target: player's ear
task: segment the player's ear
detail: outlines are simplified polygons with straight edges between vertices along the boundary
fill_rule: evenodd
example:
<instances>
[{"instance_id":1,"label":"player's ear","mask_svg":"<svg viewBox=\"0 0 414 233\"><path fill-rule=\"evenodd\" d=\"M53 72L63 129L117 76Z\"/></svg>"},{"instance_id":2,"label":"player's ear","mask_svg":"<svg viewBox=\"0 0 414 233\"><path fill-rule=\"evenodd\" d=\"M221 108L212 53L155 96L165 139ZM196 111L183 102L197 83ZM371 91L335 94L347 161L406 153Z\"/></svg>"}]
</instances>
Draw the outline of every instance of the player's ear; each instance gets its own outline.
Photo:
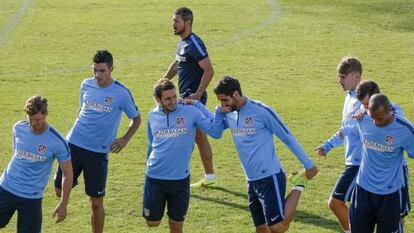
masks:
<instances>
[{"instance_id":1,"label":"player's ear","mask_svg":"<svg viewBox=\"0 0 414 233\"><path fill-rule=\"evenodd\" d=\"M161 103L161 99L154 95L154 99L159 105Z\"/></svg>"}]
</instances>

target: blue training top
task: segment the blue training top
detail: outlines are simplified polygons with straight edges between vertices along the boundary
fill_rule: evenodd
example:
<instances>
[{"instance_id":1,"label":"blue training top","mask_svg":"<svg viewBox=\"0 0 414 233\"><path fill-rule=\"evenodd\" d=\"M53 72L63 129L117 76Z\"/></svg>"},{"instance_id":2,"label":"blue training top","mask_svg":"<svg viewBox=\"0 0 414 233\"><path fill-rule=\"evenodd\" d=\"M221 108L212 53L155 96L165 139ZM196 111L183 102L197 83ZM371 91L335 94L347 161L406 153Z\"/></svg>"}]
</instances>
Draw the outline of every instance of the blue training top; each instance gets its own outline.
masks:
<instances>
[{"instance_id":1,"label":"blue training top","mask_svg":"<svg viewBox=\"0 0 414 233\"><path fill-rule=\"evenodd\" d=\"M190 161L194 146L196 130L198 127L211 136L216 138L222 135L222 122L215 119L213 115L204 107L204 105L197 101L195 105L185 105L178 103L175 111L171 112L165 112L162 107L158 106L151 111L148 116L147 134L149 142L147 154L147 164L146 175L152 178L167 180L178 180L186 178L190 173Z\"/></svg>"},{"instance_id":2,"label":"blue training top","mask_svg":"<svg viewBox=\"0 0 414 233\"><path fill-rule=\"evenodd\" d=\"M342 119L342 131L348 132L345 134L335 133L333 136L322 144L322 148L326 154L332 149L344 144L345 148L345 165L360 165L361 159L361 141L358 129L358 121L353 117L357 111L361 109L361 104L356 97L356 93L354 89L353 91L349 91L345 99L343 110Z\"/></svg>"},{"instance_id":3,"label":"blue training top","mask_svg":"<svg viewBox=\"0 0 414 233\"><path fill-rule=\"evenodd\" d=\"M0 178L0 186L4 189L17 196L30 199L38 199L43 197L43 193L50 177L53 163L56 158L59 163L71 159L67 143L63 137L51 126L44 132L40 134L33 134L28 121L20 121L15 124L13 130L13 156L10 162Z\"/></svg>"},{"instance_id":4,"label":"blue training top","mask_svg":"<svg viewBox=\"0 0 414 233\"><path fill-rule=\"evenodd\" d=\"M246 102L237 113L237 111L222 114L219 105L216 109L216 117L221 115L224 120L224 128L230 128L234 142L248 181L254 181L270 176L279 172L283 169L280 161L276 154L273 138L273 134L277 136L290 150L293 153L306 169L313 167L313 162L311 161L298 142L274 110L270 107L260 102L247 98Z\"/></svg>"},{"instance_id":5,"label":"blue training top","mask_svg":"<svg viewBox=\"0 0 414 233\"><path fill-rule=\"evenodd\" d=\"M409 157L414 158L414 130L413 126L408 120L401 116L394 115L394 121L385 127L377 127L369 115L365 114L364 118L359 124L360 135L363 143L362 154L362 160L356 180L357 184L369 192L377 194L389 194L398 190L402 187L404 182L403 173L404 156L403 155L404 150L407 151Z\"/></svg>"},{"instance_id":6,"label":"blue training top","mask_svg":"<svg viewBox=\"0 0 414 233\"><path fill-rule=\"evenodd\" d=\"M114 80L110 86L103 88L99 86L94 77L83 80L80 89L80 110L77 118L72 128L67 135L67 140L71 143L79 147L92 151L100 153L109 153L111 144L115 140L122 116L124 111L129 119L136 118L140 113L129 90L118 81Z\"/></svg>"},{"instance_id":7,"label":"blue training top","mask_svg":"<svg viewBox=\"0 0 414 233\"><path fill-rule=\"evenodd\" d=\"M202 68L199 66L198 62L208 57L207 50L202 40L195 34L191 33L188 37L184 39L179 41L176 52L176 57L175 59L178 64L178 73L179 81L178 79L179 90L181 97L186 97L191 94L195 92L198 88L200 84L202 76L204 72Z\"/></svg>"}]
</instances>

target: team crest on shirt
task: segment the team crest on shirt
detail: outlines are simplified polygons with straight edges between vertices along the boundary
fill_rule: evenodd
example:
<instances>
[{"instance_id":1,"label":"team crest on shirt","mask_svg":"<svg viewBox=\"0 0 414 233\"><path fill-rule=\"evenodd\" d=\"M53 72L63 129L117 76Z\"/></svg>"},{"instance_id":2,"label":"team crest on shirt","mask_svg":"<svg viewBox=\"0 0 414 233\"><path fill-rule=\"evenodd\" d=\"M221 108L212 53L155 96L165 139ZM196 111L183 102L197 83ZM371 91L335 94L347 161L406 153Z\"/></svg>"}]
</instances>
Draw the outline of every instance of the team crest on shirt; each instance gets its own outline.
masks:
<instances>
[{"instance_id":1,"label":"team crest on shirt","mask_svg":"<svg viewBox=\"0 0 414 233\"><path fill-rule=\"evenodd\" d=\"M185 47L181 47L180 50L179 54L182 55L184 55L185 51Z\"/></svg>"},{"instance_id":2,"label":"team crest on shirt","mask_svg":"<svg viewBox=\"0 0 414 233\"><path fill-rule=\"evenodd\" d=\"M253 124L253 118L251 117L246 117L245 120L245 125L249 127L251 127Z\"/></svg>"},{"instance_id":3,"label":"team crest on shirt","mask_svg":"<svg viewBox=\"0 0 414 233\"><path fill-rule=\"evenodd\" d=\"M37 150L40 155L42 155L46 154L47 150L47 147L44 145L38 145L38 146Z\"/></svg>"},{"instance_id":4,"label":"team crest on shirt","mask_svg":"<svg viewBox=\"0 0 414 233\"><path fill-rule=\"evenodd\" d=\"M176 120L177 126L179 127L183 127L185 123L185 121L184 117L178 117Z\"/></svg>"},{"instance_id":5,"label":"team crest on shirt","mask_svg":"<svg viewBox=\"0 0 414 233\"><path fill-rule=\"evenodd\" d=\"M393 143L393 137L391 136L386 136L385 139L385 143L388 145L392 145Z\"/></svg>"},{"instance_id":6,"label":"team crest on shirt","mask_svg":"<svg viewBox=\"0 0 414 233\"><path fill-rule=\"evenodd\" d=\"M107 96L106 98L105 96L105 101L104 101L106 106L110 106L112 103L112 97Z\"/></svg>"}]
</instances>

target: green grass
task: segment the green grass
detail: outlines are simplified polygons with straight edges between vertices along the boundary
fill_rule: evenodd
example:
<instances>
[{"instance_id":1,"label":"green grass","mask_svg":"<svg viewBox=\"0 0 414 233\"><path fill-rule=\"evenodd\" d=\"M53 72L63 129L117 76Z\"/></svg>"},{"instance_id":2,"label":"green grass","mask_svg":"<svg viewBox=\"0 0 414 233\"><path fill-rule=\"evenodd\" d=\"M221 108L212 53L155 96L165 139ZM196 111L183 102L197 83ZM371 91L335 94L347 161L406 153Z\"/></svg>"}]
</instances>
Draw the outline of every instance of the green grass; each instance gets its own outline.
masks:
<instances>
[{"instance_id":1,"label":"green grass","mask_svg":"<svg viewBox=\"0 0 414 233\"><path fill-rule=\"evenodd\" d=\"M50 100L50 113L47 120L65 135L74 122L78 108L79 85L83 79L91 75L90 60L97 48L107 48L113 53L115 60L114 76L130 88L146 122L147 113L154 105L151 88L173 59L178 38L172 34L171 25L172 12L179 6L188 5L195 13L194 31L199 34L206 44L216 72L213 83L209 88L210 96L208 106L211 110L217 103L212 92L215 81L224 74L233 75L240 79L245 94L274 107L319 167L320 173L302 195L297 215L288 232L339 232L340 228L326 203L332 187L343 168L343 149L335 149L325 161L317 157L312 149L333 134L340 125L344 94L336 83L336 66L342 56L352 54L360 57L364 67L363 78L377 80L382 91L403 108L408 119L414 120L413 87L414 68L411 64L414 53L414 4L407 0L386 1L294 0L184 1L150 0L132 1L84 0L62 1L0 0L0 34L26 2L33 3L0 48L0 171L5 168L11 157L11 131L13 123L25 118L22 108L26 99L33 94L45 95ZM211 140L215 166L219 179L219 188L193 191L184 230L188 232L254 232L247 204L245 179L229 133L222 140ZM148 229L140 213L145 169L146 137L145 122L122 153L111 155L107 187L105 232L168 232L166 217L161 226L155 229ZM56 225L50 217L58 200L54 197L50 181L43 203L43 232L90 232L88 202L83 190L83 182L73 190L70 201L68 218L61 224ZM287 172L300 169L300 164L284 145L275 139L278 153ZM193 180L198 179L203 171L197 150L195 150L191 167ZM413 215L406 218L406 232L414 232ZM16 215L3 232L15 232ZM128 122L124 119L119 132L125 132Z\"/></svg>"}]
</instances>

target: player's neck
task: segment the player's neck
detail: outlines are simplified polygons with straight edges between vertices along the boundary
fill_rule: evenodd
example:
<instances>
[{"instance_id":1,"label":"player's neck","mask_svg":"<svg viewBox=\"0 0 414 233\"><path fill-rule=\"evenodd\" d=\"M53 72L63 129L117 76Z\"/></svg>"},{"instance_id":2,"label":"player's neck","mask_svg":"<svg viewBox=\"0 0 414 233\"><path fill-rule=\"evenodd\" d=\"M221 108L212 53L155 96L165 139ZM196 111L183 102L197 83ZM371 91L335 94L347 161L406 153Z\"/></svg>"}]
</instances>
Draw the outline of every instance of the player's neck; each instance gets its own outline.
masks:
<instances>
[{"instance_id":1,"label":"player's neck","mask_svg":"<svg viewBox=\"0 0 414 233\"><path fill-rule=\"evenodd\" d=\"M186 29L184 32L179 35L181 39L182 40L186 39L192 32L191 27L190 29Z\"/></svg>"},{"instance_id":2,"label":"player's neck","mask_svg":"<svg viewBox=\"0 0 414 233\"><path fill-rule=\"evenodd\" d=\"M237 102L237 111L241 111L239 110L245 105L247 101L247 97L245 96L241 96L239 100Z\"/></svg>"},{"instance_id":3,"label":"player's neck","mask_svg":"<svg viewBox=\"0 0 414 233\"><path fill-rule=\"evenodd\" d=\"M384 126L388 126L390 124L394 121L394 116L390 111L389 115L388 115L385 123Z\"/></svg>"},{"instance_id":4,"label":"player's neck","mask_svg":"<svg viewBox=\"0 0 414 233\"><path fill-rule=\"evenodd\" d=\"M41 128L37 129L36 129L32 127L30 127L30 128L32 132L32 133L37 135L41 134L47 130L49 125L47 124L49 123L45 123Z\"/></svg>"},{"instance_id":5,"label":"player's neck","mask_svg":"<svg viewBox=\"0 0 414 233\"><path fill-rule=\"evenodd\" d=\"M113 81L112 77L105 82L100 84L98 82L99 87L101 88L105 88L109 86L113 83Z\"/></svg>"}]
</instances>

